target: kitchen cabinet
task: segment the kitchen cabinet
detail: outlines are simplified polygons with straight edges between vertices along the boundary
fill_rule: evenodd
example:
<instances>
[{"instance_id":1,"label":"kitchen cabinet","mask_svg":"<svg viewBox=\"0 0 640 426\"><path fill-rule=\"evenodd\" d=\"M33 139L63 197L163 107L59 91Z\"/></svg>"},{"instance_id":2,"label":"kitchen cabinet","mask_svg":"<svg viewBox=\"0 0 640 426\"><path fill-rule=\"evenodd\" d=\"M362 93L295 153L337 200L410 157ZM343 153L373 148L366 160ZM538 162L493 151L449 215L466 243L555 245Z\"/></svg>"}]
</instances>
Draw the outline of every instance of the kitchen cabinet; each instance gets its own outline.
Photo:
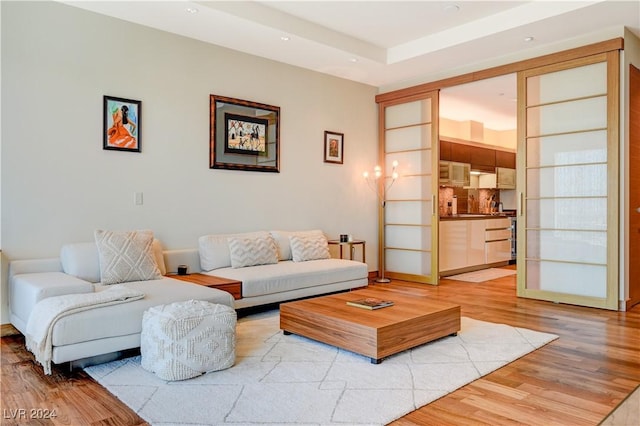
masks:
<instances>
[{"instance_id":1,"label":"kitchen cabinet","mask_svg":"<svg viewBox=\"0 0 640 426\"><path fill-rule=\"evenodd\" d=\"M471 169L491 173L495 173L495 168L499 167L511 169L516 169L516 153L514 152L476 146L444 140L440 140L440 160L447 161L451 161L471 164Z\"/></svg>"},{"instance_id":2,"label":"kitchen cabinet","mask_svg":"<svg viewBox=\"0 0 640 426\"><path fill-rule=\"evenodd\" d=\"M516 153L498 150L495 150L495 163L496 167L502 167L506 168L515 169L516 167Z\"/></svg>"},{"instance_id":3,"label":"kitchen cabinet","mask_svg":"<svg viewBox=\"0 0 640 426\"><path fill-rule=\"evenodd\" d=\"M439 184L448 186L459 187L469 186L470 182L470 164L461 163L449 161L439 161Z\"/></svg>"},{"instance_id":4,"label":"kitchen cabinet","mask_svg":"<svg viewBox=\"0 0 640 426\"><path fill-rule=\"evenodd\" d=\"M471 153L470 146L468 145L457 143L452 143L450 148L451 152L451 161L471 164Z\"/></svg>"},{"instance_id":5,"label":"kitchen cabinet","mask_svg":"<svg viewBox=\"0 0 640 426\"><path fill-rule=\"evenodd\" d=\"M484 263L485 255L485 231L484 220L450 220L440 222L440 237L439 268L441 271L465 268L470 265L475 265Z\"/></svg>"},{"instance_id":6,"label":"kitchen cabinet","mask_svg":"<svg viewBox=\"0 0 640 426\"><path fill-rule=\"evenodd\" d=\"M516 170L510 168L496 167L496 187L499 189L516 189Z\"/></svg>"},{"instance_id":7,"label":"kitchen cabinet","mask_svg":"<svg viewBox=\"0 0 640 426\"><path fill-rule=\"evenodd\" d=\"M485 263L488 264L499 262L507 261L508 262L511 258L511 245L509 240L504 240L502 241L494 241L485 243L485 255L486 253Z\"/></svg>"},{"instance_id":8,"label":"kitchen cabinet","mask_svg":"<svg viewBox=\"0 0 640 426\"><path fill-rule=\"evenodd\" d=\"M511 258L511 221L507 218L501 218L499 219L489 219L485 221L485 256L484 263L489 264L499 262L508 262Z\"/></svg>"},{"instance_id":9,"label":"kitchen cabinet","mask_svg":"<svg viewBox=\"0 0 640 426\"><path fill-rule=\"evenodd\" d=\"M505 217L497 218L488 215L486 218L440 220L439 232L439 270L441 274L450 271L472 270L481 269L500 262L509 262L511 258L511 220Z\"/></svg>"},{"instance_id":10,"label":"kitchen cabinet","mask_svg":"<svg viewBox=\"0 0 640 426\"><path fill-rule=\"evenodd\" d=\"M451 147L452 143L450 142L440 140L440 160L446 161L450 161L452 160L451 155Z\"/></svg>"},{"instance_id":11,"label":"kitchen cabinet","mask_svg":"<svg viewBox=\"0 0 640 426\"><path fill-rule=\"evenodd\" d=\"M491 173L495 172L496 162L496 150L482 147L470 146L470 153L471 169L477 171L487 172Z\"/></svg>"}]
</instances>

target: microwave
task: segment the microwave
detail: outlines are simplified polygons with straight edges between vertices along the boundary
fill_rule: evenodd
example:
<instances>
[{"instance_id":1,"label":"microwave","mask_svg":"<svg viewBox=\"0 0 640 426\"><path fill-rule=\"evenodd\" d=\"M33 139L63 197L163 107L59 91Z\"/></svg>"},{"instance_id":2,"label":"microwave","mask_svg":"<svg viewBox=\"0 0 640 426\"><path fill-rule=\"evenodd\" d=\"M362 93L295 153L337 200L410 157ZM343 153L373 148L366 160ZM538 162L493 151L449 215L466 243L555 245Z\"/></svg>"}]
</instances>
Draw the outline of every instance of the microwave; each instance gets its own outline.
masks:
<instances>
[{"instance_id":1,"label":"microwave","mask_svg":"<svg viewBox=\"0 0 640 426\"><path fill-rule=\"evenodd\" d=\"M467 163L463 163L447 161L440 161L439 166L439 184L445 186L461 187L470 185L470 172L471 166Z\"/></svg>"}]
</instances>

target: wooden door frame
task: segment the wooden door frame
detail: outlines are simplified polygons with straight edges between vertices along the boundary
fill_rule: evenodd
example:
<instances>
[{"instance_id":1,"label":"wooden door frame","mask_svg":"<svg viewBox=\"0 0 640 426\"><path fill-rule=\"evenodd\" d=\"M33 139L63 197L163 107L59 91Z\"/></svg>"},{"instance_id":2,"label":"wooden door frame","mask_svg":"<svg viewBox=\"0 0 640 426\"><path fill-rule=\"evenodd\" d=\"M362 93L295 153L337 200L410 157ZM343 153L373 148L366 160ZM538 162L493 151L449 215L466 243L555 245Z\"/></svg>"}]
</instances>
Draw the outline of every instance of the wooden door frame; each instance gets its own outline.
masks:
<instances>
[{"instance_id":1,"label":"wooden door frame","mask_svg":"<svg viewBox=\"0 0 640 426\"><path fill-rule=\"evenodd\" d=\"M628 236L627 264L628 268L627 272L628 298L625 302L626 311L640 302L640 213L635 209L640 208L640 173L631 170L631 164L640 164L640 70L630 63L629 68L629 88L628 147L629 145L626 173L628 201L628 216L627 229L629 229Z\"/></svg>"},{"instance_id":2,"label":"wooden door frame","mask_svg":"<svg viewBox=\"0 0 640 426\"><path fill-rule=\"evenodd\" d=\"M550 65L583 58L603 53L619 55L620 51L624 50L624 39L620 37L613 39L563 51L478 71L406 88L379 94L375 99L377 104L388 103L403 103L418 98L425 93L463 84ZM619 263L620 251L619 245L609 250L608 263L612 261L611 265L616 268L617 286L615 290L618 298L620 290L619 286L621 267ZM619 92L619 71L615 80L618 88L615 93L617 104L609 110L618 126L614 129L619 145L620 105ZM523 202L519 196L518 209L520 210ZM619 185L619 177L615 181L616 189ZM378 121L382 122L384 116L380 114ZM619 195L616 191L616 195L619 204ZM621 302L617 299L616 306ZM384 140L381 135L378 140ZM379 149L385 149L382 144ZM619 305L614 309L621 309ZM615 213L610 211L610 216ZM620 162L616 157L616 163ZM613 210L617 212L618 208Z\"/></svg>"}]
</instances>

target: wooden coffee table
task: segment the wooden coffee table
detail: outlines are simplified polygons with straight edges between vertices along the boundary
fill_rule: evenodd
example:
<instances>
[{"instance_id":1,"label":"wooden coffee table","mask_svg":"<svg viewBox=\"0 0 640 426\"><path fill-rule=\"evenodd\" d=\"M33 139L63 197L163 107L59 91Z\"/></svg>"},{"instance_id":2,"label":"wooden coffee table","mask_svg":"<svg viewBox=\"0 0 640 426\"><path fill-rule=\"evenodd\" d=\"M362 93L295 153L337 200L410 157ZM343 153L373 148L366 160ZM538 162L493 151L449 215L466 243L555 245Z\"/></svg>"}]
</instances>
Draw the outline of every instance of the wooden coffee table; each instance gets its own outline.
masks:
<instances>
[{"instance_id":1,"label":"wooden coffee table","mask_svg":"<svg viewBox=\"0 0 640 426\"><path fill-rule=\"evenodd\" d=\"M374 364L378 364L386 357L448 335L456 335L460 328L460 306L450 303L431 300L425 297L372 289L364 289L280 304L280 327L285 334L293 333L357 353L369 357ZM345 303L366 297L371 297L394 301L394 306L371 310L350 306Z\"/></svg>"}]
</instances>

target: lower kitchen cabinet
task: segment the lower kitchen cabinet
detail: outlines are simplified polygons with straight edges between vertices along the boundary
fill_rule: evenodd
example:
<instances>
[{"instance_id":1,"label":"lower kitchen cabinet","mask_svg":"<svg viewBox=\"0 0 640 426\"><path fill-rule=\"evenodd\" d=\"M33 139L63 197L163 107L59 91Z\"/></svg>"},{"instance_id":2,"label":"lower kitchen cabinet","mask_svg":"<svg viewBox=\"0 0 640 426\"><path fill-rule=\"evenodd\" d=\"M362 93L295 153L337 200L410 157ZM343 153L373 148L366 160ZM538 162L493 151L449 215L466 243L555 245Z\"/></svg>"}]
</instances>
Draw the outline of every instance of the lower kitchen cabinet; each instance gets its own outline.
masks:
<instances>
[{"instance_id":1,"label":"lower kitchen cabinet","mask_svg":"<svg viewBox=\"0 0 640 426\"><path fill-rule=\"evenodd\" d=\"M510 240L504 240L502 241L494 241L485 243L485 262L483 263L489 264L499 262L508 262L511 258L511 245Z\"/></svg>"},{"instance_id":2,"label":"lower kitchen cabinet","mask_svg":"<svg viewBox=\"0 0 640 426\"><path fill-rule=\"evenodd\" d=\"M447 275L447 272L455 273L467 270L480 269L501 262L508 262L511 258L511 233L510 229L511 223L509 218L496 218L489 216L485 218L465 220L466 219L441 220L439 228L439 269L440 275Z\"/></svg>"},{"instance_id":3,"label":"lower kitchen cabinet","mask_svg":"<svg viewBox=\"0 0 640 426\"><path fill-rule=\"evenodd\" d=\"M509 218L500 218L498 219L489 219L485 221L485 263L488 264L499 262L508 262L511 258L511 223Z\"/></svg>"}]
</instances>

